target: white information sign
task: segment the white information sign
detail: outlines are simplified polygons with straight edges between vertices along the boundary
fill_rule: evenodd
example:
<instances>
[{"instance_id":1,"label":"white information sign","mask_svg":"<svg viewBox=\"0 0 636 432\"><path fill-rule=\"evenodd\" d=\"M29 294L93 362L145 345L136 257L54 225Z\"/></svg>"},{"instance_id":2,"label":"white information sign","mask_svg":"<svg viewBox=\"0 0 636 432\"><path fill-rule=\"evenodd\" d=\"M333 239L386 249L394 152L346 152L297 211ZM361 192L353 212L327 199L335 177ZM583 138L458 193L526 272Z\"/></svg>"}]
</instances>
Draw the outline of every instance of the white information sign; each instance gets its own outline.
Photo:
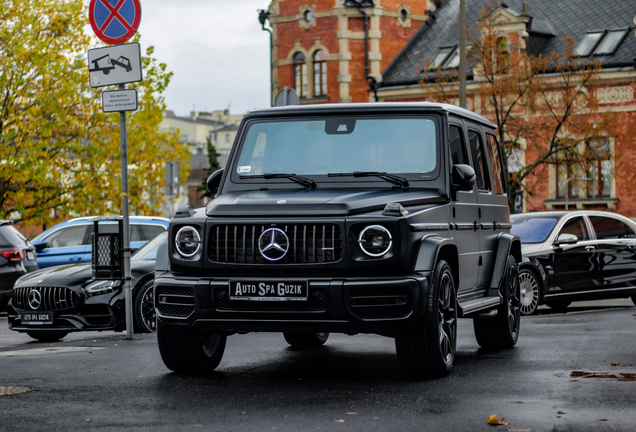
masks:
<instances>
[{"instance_id":1,"label":"white information sign","mask_svg":"<svg viewBox=\"0 0 636 432\"><path fill-rule=\"evenodd\" d=\"M89 77L90 87L94 88L98 87L138 82L142 80L141 54L140 43L131 43L99 48L88 50L88 56Z\"/></svg>"},{"instance_id":2,"label":"white information sign","mask_svg":"<svg viewBox=\"0 0 636 432\"><path fill-rule=\"evenodd\" d=\"M125 90L104 91L102 94L102 103L103 111L106 112L134 111L138 109L138 104L137 89L123 89Z\"/></svg>"}]
</instances>

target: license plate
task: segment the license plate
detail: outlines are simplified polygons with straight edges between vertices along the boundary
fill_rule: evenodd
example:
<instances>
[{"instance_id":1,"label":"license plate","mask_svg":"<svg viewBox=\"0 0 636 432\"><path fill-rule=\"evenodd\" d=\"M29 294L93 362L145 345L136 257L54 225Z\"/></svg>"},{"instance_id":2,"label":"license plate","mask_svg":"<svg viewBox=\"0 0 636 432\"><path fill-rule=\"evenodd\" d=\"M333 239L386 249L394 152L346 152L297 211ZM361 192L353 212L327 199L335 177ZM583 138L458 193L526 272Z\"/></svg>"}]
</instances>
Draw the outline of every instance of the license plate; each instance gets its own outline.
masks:
<instances>
[{"instance_id":1,"label":"license plate","mask_svg":"<svg viewBox=\"0 0 636 432\"><path fill-rule=\"evenodd\" d=\"M306 301L308 297L308 282L305 280L274 280L262 281L232 280L230 283L230 300L276 301Z\"/></svg>"},{"instance_id":2,"label":"license plate","mask_svg":"<svg viewBox=\"0 0 636 432\"><path fill-rule=\"evenodd\" d=\"M35 260L35 255L33 251L27 251L27 258L30 262L31 261Z\"/></svg>"},{"instance_id":3,"label":"license plate","mask_svg":"<svg viewBox=\"0 0 636 432\"><path fill-rule=\"evenodd\" d=\"M22 325L23 324L36 325L40 325L53 324L54 317L52 312L37 312L35 313L22 313L20 316Z\"/></svg>"}]
</instances>

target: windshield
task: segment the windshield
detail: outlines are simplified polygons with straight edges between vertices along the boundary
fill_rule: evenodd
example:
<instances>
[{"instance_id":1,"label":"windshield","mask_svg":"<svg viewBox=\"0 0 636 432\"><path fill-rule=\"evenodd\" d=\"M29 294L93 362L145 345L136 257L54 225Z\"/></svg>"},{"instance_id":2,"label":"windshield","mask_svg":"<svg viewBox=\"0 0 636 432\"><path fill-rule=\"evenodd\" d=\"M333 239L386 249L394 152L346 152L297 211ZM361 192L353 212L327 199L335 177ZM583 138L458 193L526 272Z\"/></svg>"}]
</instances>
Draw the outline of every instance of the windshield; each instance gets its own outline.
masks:
<instances>
[{"instance_id":1,"label":"windshield","mask_svg":"<svg viewBox=\"0 0 636 432\"><path fill-rule=\"evenodd\" d=\"M437 165L437 134L436 123L433 118L417 117L407 118L391 117L359 118L342 116L328 119L286 119L251 123L244 140L235 170L235 178L246 179L267 174L294 174L300 176L325 175L336 173L370 172L405 173L416 174L418 178L429 179L435 176Z\"/></svg>"},{"instance_id":2,"label":"windshield","mask_svg":"<svg viewBox=\"0 0 636 432\"><path fill-rule=\"evenodd\" d=\"M511 233L520 237L522 243L540 243L546 240L556 224L559 218L547 217L534 217L532 218L511 218L512 227L511 229Z\"/></svg>"},{"instance_id":3,"label":"windshield","mask_svg":"<svg viewBox=\"0 0 636 432\"><path fill-rule=\"evenodd\" d=\"M131 260L156 260L157 250L160 245L167 242L167 232L163 232L140 248L132 257Z\"/></svg>"}]
</instances>

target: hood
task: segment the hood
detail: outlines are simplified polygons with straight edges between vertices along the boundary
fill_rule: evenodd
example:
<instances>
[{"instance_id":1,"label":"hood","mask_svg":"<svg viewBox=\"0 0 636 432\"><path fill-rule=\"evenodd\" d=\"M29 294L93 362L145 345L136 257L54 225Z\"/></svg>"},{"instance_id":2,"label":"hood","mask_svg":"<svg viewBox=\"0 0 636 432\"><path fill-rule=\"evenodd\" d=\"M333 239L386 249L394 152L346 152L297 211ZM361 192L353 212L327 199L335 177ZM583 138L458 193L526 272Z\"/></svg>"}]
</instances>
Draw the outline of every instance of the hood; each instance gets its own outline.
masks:
<instances>
[{"instance_id":1,"label":"hood","mask_svg":"<svg viewBox=\"0 0 636 432\"><path fill-rule=\"evenodd\" d=\"M75 264L73 265L67 265L50 267L29 273L23 276L15 283L14 287L52 286L60 286L72 288L78 287L87 281L92 278L92 268L90 264Z\"/></svg>"},{"instance_id":2,"label":"hood","mask_svg":"<svg viewBox=\"0 0 636 432\"><path fill-rule=\"evenodd\" d=\"M381 210L389 203L400 203L405 208L416 205L439 204L448 202L447 197L438 190L412 190L388 189L359 190L339 189L314 189L254 191L234 192L224 194L211 201L206 208L206 215L211 216L286 216L290 215L313 216L324 216L347 215Z\"/></svg>"}]
</instances>

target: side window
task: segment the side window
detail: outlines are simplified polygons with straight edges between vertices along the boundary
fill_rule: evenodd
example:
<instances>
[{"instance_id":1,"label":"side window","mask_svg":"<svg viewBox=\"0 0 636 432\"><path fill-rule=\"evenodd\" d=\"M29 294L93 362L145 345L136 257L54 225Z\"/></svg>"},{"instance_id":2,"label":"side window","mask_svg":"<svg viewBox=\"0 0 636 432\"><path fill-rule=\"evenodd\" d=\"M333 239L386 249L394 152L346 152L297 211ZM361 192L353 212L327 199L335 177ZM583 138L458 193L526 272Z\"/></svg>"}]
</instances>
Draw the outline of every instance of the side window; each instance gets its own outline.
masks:
<instances>
[{"instance_id":1,"label":"side window","mask_svg":"<svg viewBox=\"0 0 636 432\"><path fill-rule=\"evenodd\" d=\"M148 241L153 239L160 234L166 232L166 228L161 225L139 225L143 233L141 240Z\"/></svg>"},{"instance_id":2,"label":"side window","mask_svg":"<svg viewBox=\"0 0 636 432\"><path fill-rule=\"evenodd\" d=\"M592 224L598 240L609 239L634 238L634 231L630 228L624 225L620 220L609 217L597 216L589 216L590 220Z\"/></svg>"},{"instance_id":3,"label":"side window","mask_svg":"<svg viewBox=\"0 0 636 432\"><path fill-rule=\"evenodd\" d=\"M136 225L130 225L130 241L133 242L139 241L143 241L148 240L144 238L143 229L141 225L134 224Z\"/></svg>"},{"instance_id":4,"label":"side window","mask_svg":"<svg viewBox=\"0 0 636 432\"><path fill-rule=\"evenodd\" d=\"M453 165L458 164L469 164L465 148L463 141L461 130L458 126L451 125L449 128L449 143L451 159Z\"/></svg>"},{"instance_id":5,"label":"side window","mask_svg":"<svg viewBox=\"0 0 636 432\"><path fill-rule=\"evenodd\" d=\"M43 239L48 243L49 247L62 247L79 246L85 244L84 241L87 225L81 225L79 226L73 226L59 229Z\"/></svg>"},{"instance_id":6,"label":"side window","mask_svg":"<svg viewBox=\"0 0 636 432\"><path fill-rule=\"evenodd\" d=\"M502 165L502 161L496 137L490 134L486 134L487 142L487 148L492 165L494 188L496 194L504 194L506 189L505 187L506 183L505 174Z\"/></svg>"},{"instance_id":7,"label":"side window","mask_svg":"<svg viewBox=\"0 0 636 432\"><path fill-rule=\"evenodd\" d=\"M471 152L474 165L474 169L476 174L476 183L479 190L490 190L490 186L488 183L488 174L483 145L480 134L475 131L469 130L468 134L470 150Z\"/></svg>"},{"instance_id":8,"label":"side window","mask_svg":"<svg viewBox=\"0 0 636 432\"><path fill-rule=\"evenodd\" d=\"M559 235L564 233L577 235L579 241L584 240L589 240L590 238L585 222L583 217L575 217L566 222L566 223L562 228L559 233Z\"/></svg>"}]
</instances>

